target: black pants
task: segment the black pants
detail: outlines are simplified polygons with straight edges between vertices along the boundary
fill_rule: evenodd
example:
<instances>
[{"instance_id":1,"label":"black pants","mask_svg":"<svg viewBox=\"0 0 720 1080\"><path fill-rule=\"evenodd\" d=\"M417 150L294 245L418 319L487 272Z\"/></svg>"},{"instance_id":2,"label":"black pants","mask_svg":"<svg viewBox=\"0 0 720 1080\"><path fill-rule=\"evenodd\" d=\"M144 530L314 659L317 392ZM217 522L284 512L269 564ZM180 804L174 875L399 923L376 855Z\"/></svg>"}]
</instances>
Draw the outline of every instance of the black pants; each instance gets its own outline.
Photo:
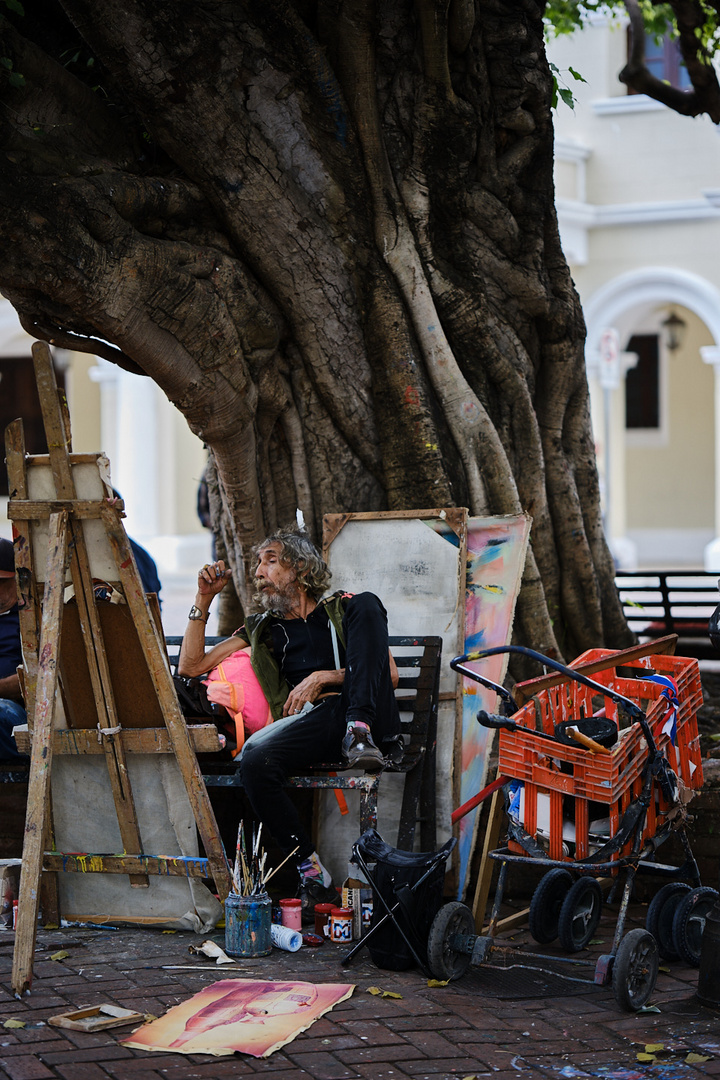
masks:
<instances>
[{"instance_id":1,"label":"black pants","mask_svg":"<svg viewBox=\"0 0 720 1080\"><path fill-rule=\"evenodd\" d=\"M287 777L316 765L340 761L347 716L369 723L377 745L400 732L400 720L390 675L386 610L373 593L362 593L350 598L343 620L346 654L345 677L341 694L323 699L312 711L287 723L279 720L246 741L240 760L241 781L255 813L286 853L299 844L298 861L307 858L314 849L313 841L302 825L297 811L284 786Z\"/></svg>"}]
</instances>

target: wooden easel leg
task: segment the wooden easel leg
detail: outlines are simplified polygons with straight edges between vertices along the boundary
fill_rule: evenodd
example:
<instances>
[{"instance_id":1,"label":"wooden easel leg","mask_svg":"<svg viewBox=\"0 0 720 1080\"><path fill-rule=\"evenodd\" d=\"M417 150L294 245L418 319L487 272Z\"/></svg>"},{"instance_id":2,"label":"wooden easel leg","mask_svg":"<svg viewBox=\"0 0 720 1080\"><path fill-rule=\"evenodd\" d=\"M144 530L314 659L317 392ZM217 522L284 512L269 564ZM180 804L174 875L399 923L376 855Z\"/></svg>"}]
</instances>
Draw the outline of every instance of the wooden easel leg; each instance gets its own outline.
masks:
<instances>
[{"instance_id":1,"label":"wooden easel leg","mask_svg":"<svg viewBox=\"0 0 720 1080\"><path fill-rule=\"evenodd\" d=\"M117 511L109 506L104 507L102 517L113 551L127 602L133 617L151 678L155 687L181 775L184 782L212 875L221 901L226 898L230 890L230 871L217 824L201 772L177 698L167 662L164 644L160 639L143 592L128 539L119 521Z\"/></svg>"},{"instance_id":2,"label":"wooden easel leg","mask_svg":"<svg viewBox=\"0 0 720 1080\"><path fill-rule=\"evenodd\" d=\"M486 909L492 878L493 863L488 854L497 847L503 811L501 799L502 795L500 791L495 791L492 795L475 893L472 908L477 934L482 933Z\"/></svg>"},{"instance_id":3,"label":"wooden easel leg","mask_svg":"<svg viewBox=\"0 0 720 1080\"><path fill-rule=\"evenodd\" d=\"M41 871L39 904L41 919L44 926L60 926L60 911L58 877L57 872L49 871ZM55 838L50 785L48 785L45 813L45 832L43 840L43 851L55 851Z\"/></svg>"},{"instance_id":4,"label":"wooden easel leg","mask_svg":"<svg viewBox=\"0 0 720 1080\"><path fill-rule=\"evenodd\" d=\"M71 518L69 523L70 537L70 565L90 677L97 709L100 729L116 731L119 727L104 641L93 593L93 582L82 523ZM35 372L54 481L58 498L75 499L76 493L68 452L70 445L70 418L59 395L49 350L45 343L37 342L32 347ZM138 855L143 849L122 741L106 738L103 742L110 781L123 848L127 852ZM149 878L143 874L130 874L129 879L132 887L149 887Z\"/></svg>"},{"instance_id":5,"label":"wooden easel leg","mask_svg":"<svg viewBox=\"0 0 720 1080\"><path fill-rule=\"evenodd\" d=\"M45 579L44 602L40 633L40 650L27 806L12 975L12 986L17 996L29 990L32 980L32 969L36 937L47 803L51 772L54 722L57 685L57 669L67 557L67 512L50 515L50 542Z\"/></svg>"}]
</instances>

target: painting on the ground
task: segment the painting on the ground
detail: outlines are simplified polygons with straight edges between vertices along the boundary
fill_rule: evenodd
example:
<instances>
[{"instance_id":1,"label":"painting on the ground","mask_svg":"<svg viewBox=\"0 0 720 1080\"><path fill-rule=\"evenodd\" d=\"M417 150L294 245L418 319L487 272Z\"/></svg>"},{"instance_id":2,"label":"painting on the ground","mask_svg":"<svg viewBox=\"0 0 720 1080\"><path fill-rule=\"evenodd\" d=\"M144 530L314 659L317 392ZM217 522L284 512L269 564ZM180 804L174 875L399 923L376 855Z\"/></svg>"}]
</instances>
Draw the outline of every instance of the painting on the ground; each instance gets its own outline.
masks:
<instances>
[{"instance_id":1,"label":"painting on the ground","mask_svg":"<svg viewBox=\"0 0 720 1080\"><path fill-rule=\"evenodd\" d=\"M240 1052L256 1057L266 1057L289 1042L337 1004L351 996L355 986L351 984L317 984L303 982L227 979L215 983L169 1011L166 1015L145 1025L123 1041L124 1045L139 1049L190 1054L205 1053L220 1056Z\"/></svg>"}]
</instances>

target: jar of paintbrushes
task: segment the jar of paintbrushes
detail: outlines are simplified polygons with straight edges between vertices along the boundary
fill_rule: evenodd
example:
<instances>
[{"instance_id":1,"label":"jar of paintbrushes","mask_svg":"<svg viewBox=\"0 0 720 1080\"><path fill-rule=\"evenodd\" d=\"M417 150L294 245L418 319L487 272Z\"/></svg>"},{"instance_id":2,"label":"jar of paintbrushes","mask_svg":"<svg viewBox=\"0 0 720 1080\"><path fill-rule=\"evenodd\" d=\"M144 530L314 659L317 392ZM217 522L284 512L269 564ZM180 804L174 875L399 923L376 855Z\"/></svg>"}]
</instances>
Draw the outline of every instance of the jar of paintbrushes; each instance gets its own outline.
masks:
<instances>
[{"instance_id":1,"label":"jar of paintbrushes","mask_svg":"<svg viewBox=\"0 0 720 1080\"><path fill-rule=\"evenodd\" d=\"M297 850L293 851L273 870L266 871L266 853L261 846L262 822L257 829L253 828L252 843L248 847L242 820L238 829L235 861L233 869L233 890L225 900L225 950L229 955L248 958L268 955L272 949L271 926L271 901L266 889L266 884L273 875Z\"/></svg>"}]
</instances>

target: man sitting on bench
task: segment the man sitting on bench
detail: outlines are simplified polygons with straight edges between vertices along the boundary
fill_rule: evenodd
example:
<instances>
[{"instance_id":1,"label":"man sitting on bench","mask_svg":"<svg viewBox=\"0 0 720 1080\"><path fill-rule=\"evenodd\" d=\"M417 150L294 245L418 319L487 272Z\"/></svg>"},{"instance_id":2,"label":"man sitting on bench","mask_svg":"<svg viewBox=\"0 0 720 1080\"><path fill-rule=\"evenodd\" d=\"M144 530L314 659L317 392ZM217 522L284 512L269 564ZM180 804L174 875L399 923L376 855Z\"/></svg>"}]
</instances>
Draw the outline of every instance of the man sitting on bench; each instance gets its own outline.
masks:
<instances>
[{"instance_id":1,"label":"man sitting on bench","mask_svg":"<svg viewBox=\"0 0 720 1080\"><path fill-rule=\"evenodd\" d=\"M204 629L212 599L224 588L231 573L221 560L203 567L198 574L198 589L180 651L178 674L189 677L205 674L243 647L250 649L252 666L269 704L273 722L247 739L240 757L241 781L255 814L286 853L296 848L304 920L311 921L315 903L336 900L338 895L284 786L289 775L343 759L347 766L379 771L386 755L402 754L399 712L393 691L399 676L388 646L387 613L377 596L368 592L355 595L340 592L321 600L331 577L327 566L304 529L288 528L274 533L254 549L256 594L262 612L248 616L243 628L205 653Z\"/></svg>"}]
</instances>

